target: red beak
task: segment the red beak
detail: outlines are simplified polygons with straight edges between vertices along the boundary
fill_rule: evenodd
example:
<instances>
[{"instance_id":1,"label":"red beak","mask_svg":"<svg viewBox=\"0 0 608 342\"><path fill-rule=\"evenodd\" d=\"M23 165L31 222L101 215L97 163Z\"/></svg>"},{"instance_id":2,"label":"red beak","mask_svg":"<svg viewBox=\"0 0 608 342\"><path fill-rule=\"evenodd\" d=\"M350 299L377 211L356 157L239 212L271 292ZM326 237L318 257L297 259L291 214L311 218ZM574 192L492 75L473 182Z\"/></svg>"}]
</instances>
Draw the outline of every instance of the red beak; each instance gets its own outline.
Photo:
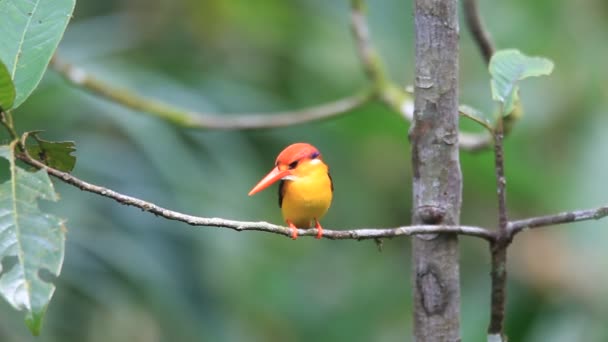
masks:
<instances>
[{"instance_id":1,"label":"red beak","mask_svg":"<svg viewBox=\"0 0 608 342\"><path fill-rule=\"evenodd\" d=\"M287 170L282 171L277 167L275 167L257 184L254 187L248 194L250 196L261 191L265 189L277 181L287 176L291 175L291 171Z\"/></svg>"}]
</instances>

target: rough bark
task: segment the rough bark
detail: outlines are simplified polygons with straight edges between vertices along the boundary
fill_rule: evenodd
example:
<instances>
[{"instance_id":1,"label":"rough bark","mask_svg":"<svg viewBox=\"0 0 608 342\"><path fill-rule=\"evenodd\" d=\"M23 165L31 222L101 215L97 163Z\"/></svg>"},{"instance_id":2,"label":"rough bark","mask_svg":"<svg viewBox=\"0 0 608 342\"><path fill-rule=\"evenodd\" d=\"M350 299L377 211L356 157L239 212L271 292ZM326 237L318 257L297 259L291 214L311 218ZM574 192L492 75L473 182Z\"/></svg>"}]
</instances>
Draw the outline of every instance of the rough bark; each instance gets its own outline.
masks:
<instances>
[{"instance_id":1,"label":"rough bark","mask_svg":"<svg viewBox=\"0 0 608 342\"><path fill-rule=\"evenodd\" d=\"M458 138L458 47L459 31L456 0L415 0L416 57L415 104L414 122L409 134L412 145L413 181L413 222L417 224L459 224L462 181L459 159ZM453 234L435 234L413 238L414 302L414 337L416 341L460 341L460 298L458 237Z\"/></svg>"}]
</instances>

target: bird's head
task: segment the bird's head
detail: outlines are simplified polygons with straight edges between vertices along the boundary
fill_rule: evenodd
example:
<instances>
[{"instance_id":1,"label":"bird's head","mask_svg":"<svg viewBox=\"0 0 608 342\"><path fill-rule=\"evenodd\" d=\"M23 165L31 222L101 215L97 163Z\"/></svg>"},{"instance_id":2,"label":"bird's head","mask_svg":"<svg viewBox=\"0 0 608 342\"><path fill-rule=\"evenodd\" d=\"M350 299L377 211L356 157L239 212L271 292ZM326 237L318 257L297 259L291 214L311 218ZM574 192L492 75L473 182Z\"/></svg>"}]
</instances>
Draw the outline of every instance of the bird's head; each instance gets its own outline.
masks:
<instances>
[{"instance_id":1,"label":"bird's head","mask_svg":"<svg viewBox=\"0 0 608 342\"><path fill-rule=\"evenodd\" d=\"M319 171L327 173L328 168L322 161L320 152L313 146L307 143L295 143L285 148L278 156L275 163L275 167L249 192L250 196L263 190L279 180L289 180L294 181L300 178L312 175Z\"/></svg>"}]
</instances>

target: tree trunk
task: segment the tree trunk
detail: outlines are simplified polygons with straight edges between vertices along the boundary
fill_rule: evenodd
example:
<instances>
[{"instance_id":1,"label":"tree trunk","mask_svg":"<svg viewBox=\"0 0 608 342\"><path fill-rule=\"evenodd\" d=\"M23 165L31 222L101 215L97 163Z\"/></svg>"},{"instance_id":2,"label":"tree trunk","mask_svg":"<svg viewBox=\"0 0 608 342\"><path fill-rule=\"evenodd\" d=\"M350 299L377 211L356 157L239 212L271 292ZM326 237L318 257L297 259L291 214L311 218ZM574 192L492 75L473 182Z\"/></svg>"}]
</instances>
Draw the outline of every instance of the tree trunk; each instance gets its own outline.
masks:
<instances>
[{"instance_id":1,"label":"tree trunk","mask_svg":"<svg viewBox=\"0 0 608 342\"><path fill-rule=\"evenodd\" d=\"M415 0L416 57L415 104L414 122L409 134L412 145L413 181L413 224L434 224L459 225L462 181L459 159L458 134L458 45L459 31L456 0ZM460 341L460 301L458 237L451 234L426 235L413 238L414 320L414 337L417 342L432 341Z\"/></svg>"}]
</instances>

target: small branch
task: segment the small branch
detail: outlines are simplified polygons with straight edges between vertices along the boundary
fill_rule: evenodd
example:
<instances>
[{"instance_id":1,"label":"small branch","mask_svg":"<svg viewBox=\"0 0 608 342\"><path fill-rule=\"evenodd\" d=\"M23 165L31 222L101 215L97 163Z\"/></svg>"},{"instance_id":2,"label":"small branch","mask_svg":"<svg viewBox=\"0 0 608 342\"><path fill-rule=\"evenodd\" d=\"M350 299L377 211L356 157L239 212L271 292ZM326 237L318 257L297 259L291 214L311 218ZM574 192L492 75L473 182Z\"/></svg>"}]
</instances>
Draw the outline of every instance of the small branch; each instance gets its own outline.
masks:
<instances>
[{"instance_id":1,"label":"small branch","mask_svg":"<svg viewBox=\"0 0 608 342\"><path fill-rule=\"evenodd\" d=\"M366 74L373 86L375 92L381 101L395 111L402 114L407 120L411 122L413 118L413 96L389 79L386 73L384 63L379 53L372 44L369 27L365 15L366 10L364 0L351 0L351 26L355 42L359 56Z\"/></svg>"},{"instance_id":2,"label":"small branch","mask_svg":"<svg viewBox=\"0 0 608 342\"><path fill-rule=\"evenodd\" d=\"M409 86L403 89L393 83L386 74L385 68L380 55L374 47L371 41L370 32L365 13L366 10L364 0L351 0L351 26L361 61L368 77L373 84L376 91L383 102L394 110L401 114L408 122L412 122L414 118L414 113L413 87ZM459 145L462 150L474 152L488 148L492 143L492 138L490 134L484 132L476 134L472 133L460 133ZM481 125L491 133L494 129L486 122L460 110L460 114L473 120Z\"/></svg>"},{"instance_id":3,"label":"small branch","mask_svg":"<svg viewBox=\"0 0 608 342\"><path fill-rule=\"evenodd\" d=\"M465 21L474 41L478 47L486 64L489 64L491 58L495 51L495 48L489 33L483 24L480 14L478 4L478 0L464 0L463 2ZM475 152L487 148L492 144L493 138L490 134L481 133L483 134L461 134L460 144L462 149Z\"/></svg>"},{"instance_id":4,"label":"small branch","mask_svg":"<svg viewBox=\"0 0 608 342\"><path fill-rule=\"evenodd\" d=\"M508 227L509 234L511 238L517 234L527 229L537 228L542 227L561 224L583 221L590 220L598 220L608 216L608 205L593 209L579 210L559 213L551 215L536 217L513 221L509 222Z\"/></svg>"},{"instance_id":5,"label":"small branch","mask_svg":"<svg viewBox=\"0 0 608 342\"><path fill-rule=\"evenodd\" d=\"M387 79L383 64L379 54L372 45L368 26L364 12L365 12L364 0L351 0L351 24L353 33L362 63L367 74L370 80L380 89L387 83Z\"/></svg>"},{"instance_id":6,"label":"small branch","mask_svg":"<svg viewBox=\"0 0 608 342\"><path fill-rule=\"evenodd\" d=\"M389 81L385 73L381 58L371 43L362 0L352 0L352 23L353 31L361 59L367 74L373 84L373 89L362 90L352 95L339 100L298 110L269 113L217 114L201 113L181 108L143 96L125 89L119 88L99 80L81 68L62 61L55 55L51 61L51 67L71 84L90 93L136 111L144 112L157 117L177 126L193 129L242 130L270 128L278 128L337 117L360 107L378 97L383 102L411 122L413 118L413 100L411 94ZM461 133L460 144L461 150L476 151L484 149L491 145L492 140L488 134L473 134Z\"/></svg>"},{"instance_id":7,"label":"small branch","mask_svg":"<svg viewBox=\"0 0 608 342\"><path fill-rule=\"evenodd\" d=\"M503 237L499 234L496 240L490 242L492 261L491 278L492 278L491 307L491 315L490 324L488 330L488 342L502 342L507 340L504 334L504 319L506 299L507 257L507 249L508 245L515 235L527 229L545 227L560 224L589 220L596 220L608 217L608 205L597 208L565 212L544 216L536 217L513 221L509 222L507 226L507 236Z\"/></svg>"},{"instance_id":8,"label":"small branch","mask_svg":"<svg viewBox=\"0 0 608 342\"><path fill-rule=\"evenodd\" d=\"M507 249L512 240L508 231L508 217L506 201L506 180L504 168L504 154L503 141L504 135L502 115L498 120L494 135L495 170L497 182L498 208L498 226L497 239L490 245L492 259L491 268L491 314L488 332L489 336L498 336L501 340L506 339L504 332L504 323L506 300L507 258Z\"/></svg>"},{"instance_id":9,"label":"small branch","mask_svg":"<svg viewBox=\"0 0 608 342\"><path fill-rule=\"evenodd\" d=\"M507 245L503 245L498 241L490 244L491 258L491 306L490 321L488 329L489 336L494 336L497 341L506 341L504 333L504 322L506 299L507 261Z\"/></svg>"},{"instance_id":10,"label":"small branch","mask_svg":"<svg viewBox=\"0 0 608 342\"><path fill-rule=\"evenodd\" d=\"M91 93L134 110L148 113L175 125L187 128L196 129L239 130L284 127L339 116L361 106L373 98L373 93L367 89L353 95L333 102L297 110L271 113L229 114L218 114L200 113L188 110L142 96L124 89L120 89L96 79L80 68L61 61L55 56L51 61L51 67L70 83Z\"/></svg>"},{"instance_id":11,"label":"small branch","mask_svg":"<svg viewBox=\"0 0 608 342\"><path fill-rule=\"evenodd\" d=\"M470 152L476 152L488 148L492 143L494 139L494 132L495 128L487 121L477 116L471 114L468 110L463 110L471 108L464 105L459 106L459 115L480 124L486 131L478 133L473 133L459 132L459 145L461 149Z\"/></svg>"},{"instance_id":12,"label":"small branch","mask_svg":"<svg viewBox=\"0 0 608 342\"><path fill-rule=\"evenodd\" d=\"M495 50L488 31L485 28L482 22L479 11L477 0L464 0L463 7L464 5L465 22L475 41L483 57L484 61L488 64Z\"/></svg>"},{"instance_id":13,"label":"small branch","mask_svg":"<svg viewBox=\"0 0 608 342\"><path fill-rule=\"evenodd\" d=\"M467 105L459 105L459 115L473 121L481 126L489 133L493 135L494 129L489 121L481 117L484 115L479 111Z\"/></svg>"},{"instance_id":14,"label":"small branch","mask_svg":"<svg viewBox=\"0 0 608 342\"><path fill-rule=\"evenodd\" d=\"M153 214L171 220L180 221L193 226L205 226L231 229L237 231L260 231L292 237L290 228L263 222L250 222L230 220L219 218L208 218L189 215L167 209L143 200L116 192L110 189L83 181L67 173L49 167L31 157L25 153L20 153L17 157L28 164L40 169L45 169L47 173L66 183L74 186L82 190L104 196L124 205L136 207ZM323 238L338 240L352 239L357 240L388 238L400 236L409 236L421 234L450 233L478 237L490 241L494 240L494 233L483 228L471 226L447 226L425 225L415 225L384 229L368 228L352 230L332 230L324 229ZM298 229L298 236L316 236L316 229Z\"/></svg>"},{"instance_id":15,"label":"small branch","mask_svg":"<svg viewBox=\"0 0 608 342\"><path fill-rule=\"evenodd\" d=\"M499 235L505 238L508 237L507 227L508 225L508 219L506 199L506 180L504 170L504 153L503 142L504 136L502 116L498 121L494 136L495 169L497 182L498 208L499 221L498 223Z\"/></svg>"}]
</instances>

